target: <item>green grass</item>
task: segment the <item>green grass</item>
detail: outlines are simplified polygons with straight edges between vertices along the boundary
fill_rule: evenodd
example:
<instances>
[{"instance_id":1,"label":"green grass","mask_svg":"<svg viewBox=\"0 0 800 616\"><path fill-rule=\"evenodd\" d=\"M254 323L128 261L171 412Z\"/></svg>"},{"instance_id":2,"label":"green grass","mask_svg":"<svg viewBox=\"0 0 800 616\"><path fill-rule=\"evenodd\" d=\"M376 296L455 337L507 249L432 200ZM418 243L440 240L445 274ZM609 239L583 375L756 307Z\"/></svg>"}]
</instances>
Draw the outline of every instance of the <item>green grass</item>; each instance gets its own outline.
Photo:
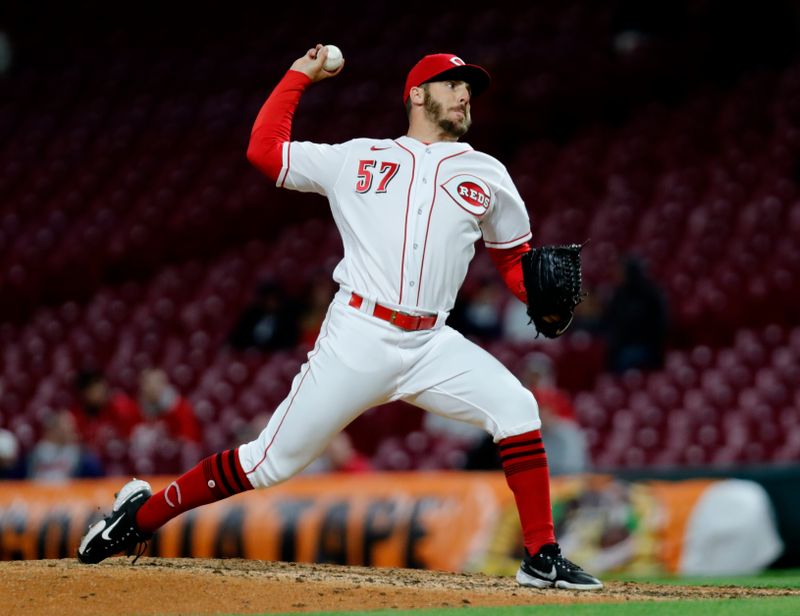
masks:
<instances>
[{"instance_id":1,"label":"green grass","mask_svg":"<svg viewBox=\"0 0 800 616\"><path fill-rule=\"evenodd\" d=\"M660 584L665 584L689 586L738 586L756 588L785 588L796 589L800 588L800 569L788 569L786 570L769 570L757 575L747 576L705 577L649 577L645 576L635 577L628 575L614 576L610 575L602 576L607 580L630 581Z\"/></svg>"},{"instance_id":2,"label":"green grass","mask_svg":"<svg viewBox=\"0 0 800 616\"><path fill-rule=\"evenodd\" d=\"M553 605L476 608L442 608L418 610L391 610L344 612L324 612L306 613L305 616L395 616L399 615L418 616L606 616L690 616L698 615L707 616L743 616L747 615L796 616L800 613L800 598L792 597L778 598L674 601L660 602L653 601L611 604Z\"/></svg>"}]
</instances>

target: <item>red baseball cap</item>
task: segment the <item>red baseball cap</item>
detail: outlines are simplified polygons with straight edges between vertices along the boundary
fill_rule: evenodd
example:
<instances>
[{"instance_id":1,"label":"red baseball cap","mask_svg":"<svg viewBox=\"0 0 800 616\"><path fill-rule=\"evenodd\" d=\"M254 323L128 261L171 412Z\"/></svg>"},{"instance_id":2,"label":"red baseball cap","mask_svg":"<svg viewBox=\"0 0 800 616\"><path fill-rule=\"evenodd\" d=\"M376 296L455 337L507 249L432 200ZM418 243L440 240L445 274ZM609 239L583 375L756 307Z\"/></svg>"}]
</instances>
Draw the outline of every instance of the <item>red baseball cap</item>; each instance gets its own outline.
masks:
<instances>
[{"instance_id":1,"label":"red baseball cap","mask_svg":"<svg viewBox=\"0 0 800 616\"><path fill-rule=\"evenodd\" d=\"M403 94L403 101L406 102L410 94L410 89L432 81L441 81L452 79L466 82L470 85L472 96L477 96L488 88L491 78L488 72L480 66L466 63L456 55L445 53L426 55L412 68L407 77Z\"/></svg>"}]
</instances>

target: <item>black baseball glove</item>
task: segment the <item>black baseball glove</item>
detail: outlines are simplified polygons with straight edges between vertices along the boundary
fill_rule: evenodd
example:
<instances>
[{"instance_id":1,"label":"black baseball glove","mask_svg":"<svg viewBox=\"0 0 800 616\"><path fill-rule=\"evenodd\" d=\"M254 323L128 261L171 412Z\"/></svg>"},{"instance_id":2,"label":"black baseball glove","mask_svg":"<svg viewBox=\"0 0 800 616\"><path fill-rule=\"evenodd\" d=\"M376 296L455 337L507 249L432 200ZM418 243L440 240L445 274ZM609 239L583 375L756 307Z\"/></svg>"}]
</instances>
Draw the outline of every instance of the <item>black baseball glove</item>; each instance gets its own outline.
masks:
<instances>
[{"instance_id":1,"label":"black baseball glove","mask_svg":"<svg viewBox=\"0 0 800 616\"><path fill-rule=\"evenodd\" d=\"M582 245L573 244L560 246L546 246L533 249L522 256L522 266L528 303L527 313L536 327L538 333L550 338L558 337L564 333L572 321L575 307L581 302L584 295L581 290L581 268L580 253Z\"/></svg>"}]
</instances>

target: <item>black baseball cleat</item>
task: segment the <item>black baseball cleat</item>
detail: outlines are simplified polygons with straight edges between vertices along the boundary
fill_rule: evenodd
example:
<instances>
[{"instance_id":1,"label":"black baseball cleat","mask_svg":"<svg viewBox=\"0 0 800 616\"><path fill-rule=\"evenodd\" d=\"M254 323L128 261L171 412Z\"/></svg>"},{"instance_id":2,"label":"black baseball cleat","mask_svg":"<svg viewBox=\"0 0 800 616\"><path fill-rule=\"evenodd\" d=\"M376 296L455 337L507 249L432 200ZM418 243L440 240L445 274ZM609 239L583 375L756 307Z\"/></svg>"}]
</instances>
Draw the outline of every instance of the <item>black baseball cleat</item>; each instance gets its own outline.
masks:
<instances>
[{"instance_id":1,"label":"black baseball cleat","mask_svg":"<svg viewBox=\"0 0 800 616\"><path fill-rule=\"evenodd\" d=\"M125 484L116 497L110 515L91 526L83 538L77 551L77 557L81 563L96 564L110 556L125 551L131 553L135 547L140 545L144 547L153 534L141 532L137 527L135 520L136 513L152 494L151 486L146 481L134 479ZM143 548L136 557L136 559L144 552Z\"/></svg>"},{"instance_id":2,"label":"black baseball cleat","mask_svg":"<svg viewBox=\"0 0 800 616\"><path fill-rule=\"evenodd\" d=\"M601 581L584 571L580 567L562 556L559 545L554 543L542 546L536 554L532 556L525 550L525 556L516 575L516 579L520 585L538 588L547 588L551 587L576 590L596 590L604 587Z\"/></svg>"}]
</instances>

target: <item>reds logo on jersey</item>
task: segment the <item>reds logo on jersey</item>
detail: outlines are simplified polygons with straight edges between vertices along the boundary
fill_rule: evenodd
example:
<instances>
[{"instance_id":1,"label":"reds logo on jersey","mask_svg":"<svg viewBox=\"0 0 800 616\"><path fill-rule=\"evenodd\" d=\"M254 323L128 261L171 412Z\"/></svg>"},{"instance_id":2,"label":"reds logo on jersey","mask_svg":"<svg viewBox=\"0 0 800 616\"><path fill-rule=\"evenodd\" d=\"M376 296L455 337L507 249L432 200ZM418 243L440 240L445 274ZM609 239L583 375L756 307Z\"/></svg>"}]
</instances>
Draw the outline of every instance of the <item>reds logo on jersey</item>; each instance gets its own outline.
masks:
<instances>
[{"instance_id":1,"label":"reds logo on jersey","mask_svg":"<svg viewBox=\"0 0 800 616\"><path fill-rule=\"evenodd\" d=\"M489 208L491 204L491 190L486 182L475 176L463 174L454 177L443 184L442 187L455 203L460 207L469 213L477 217L483 216Z\"/></svg>"}]
</instances>

